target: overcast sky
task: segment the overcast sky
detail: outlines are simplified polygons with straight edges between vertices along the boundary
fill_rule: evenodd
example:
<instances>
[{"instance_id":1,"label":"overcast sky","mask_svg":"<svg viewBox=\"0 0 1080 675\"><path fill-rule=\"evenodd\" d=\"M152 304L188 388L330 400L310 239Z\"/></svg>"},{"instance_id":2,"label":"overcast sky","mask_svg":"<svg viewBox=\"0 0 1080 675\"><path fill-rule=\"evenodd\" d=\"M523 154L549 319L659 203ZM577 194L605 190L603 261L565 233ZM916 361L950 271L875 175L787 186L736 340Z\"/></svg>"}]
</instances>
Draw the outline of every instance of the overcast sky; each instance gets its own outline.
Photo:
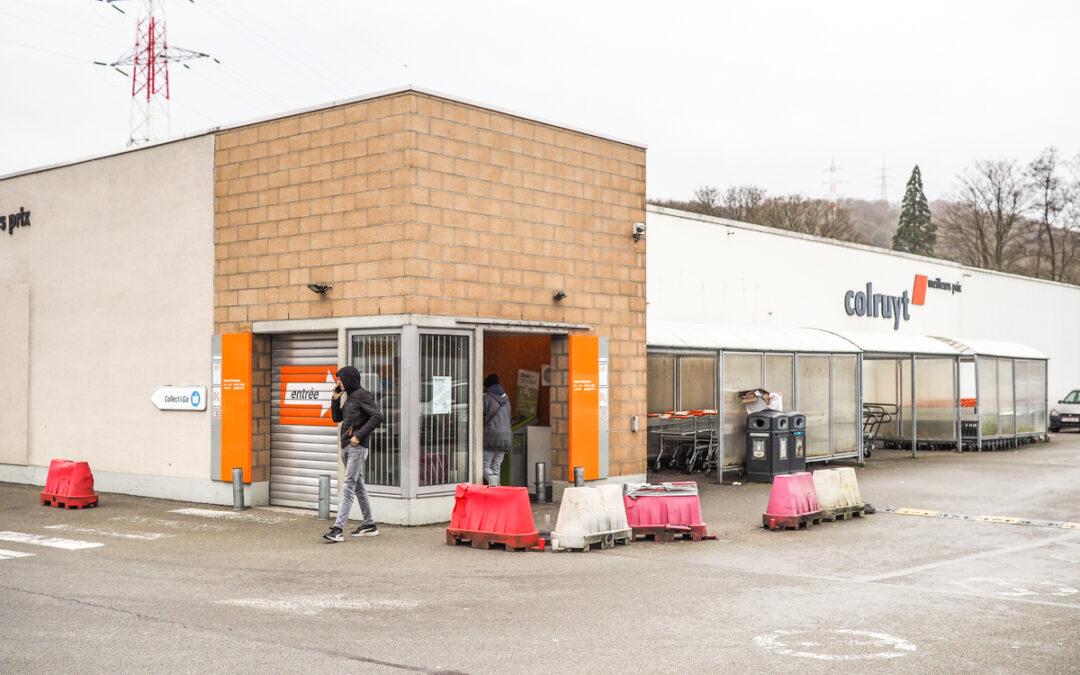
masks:
<instances>
[{"instance_id":1,"label":"overcast sky","mask_svg":"<svg viewBox=\"0 0 1080 675\"><path fill-rule=\"evenodd\" d=\"M913 163L919 163L930 199L951 192L956 174L977 157L1028 159L1050 144L1072 157L1080 151L1080 2L957 1L881 2L823 0L715 2L429 2L338 0L168 0L166 14L170 44L214 54L222 64L203 61L169 69L173 96L172 133L177 135L409 83L544 119L648 144L649 196L686 198L700 185L758 184L773 192L828 196L829 162L836 161L840 195L878 198L882 161L888 168L889 199L898 201ZM0 0L0 174L123 148L128 135L130 80L91 61L112 61L131 49L139 0L122 1L123 15L99 0Z\"/></svg>"}]
</instances>

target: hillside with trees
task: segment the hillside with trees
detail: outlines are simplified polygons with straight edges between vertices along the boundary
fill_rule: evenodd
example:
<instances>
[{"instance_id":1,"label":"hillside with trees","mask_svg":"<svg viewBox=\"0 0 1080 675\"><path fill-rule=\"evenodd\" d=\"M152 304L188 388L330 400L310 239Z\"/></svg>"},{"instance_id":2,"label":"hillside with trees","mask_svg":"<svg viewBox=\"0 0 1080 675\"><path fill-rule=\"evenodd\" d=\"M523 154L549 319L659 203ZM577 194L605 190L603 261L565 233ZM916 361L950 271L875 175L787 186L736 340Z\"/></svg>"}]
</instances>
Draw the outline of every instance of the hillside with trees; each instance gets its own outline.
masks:
<instances>
[{"instance_id":1,"label":"hillside with trees","mask_svg":"<svg viewBox=\"0 0 1080 675\"><path fill-rule=\"evenodd\" d=\"M705 185L686 200L650 198L651 204L775 228L935 257L967 265L1080 285L1080 157L1066 161L1057 149L1050 147L1025 165L1014 160L978 160L957 176L949 198L928 202L923 192L920 168L914 167L901 205L851 198L832 200L794 195L772 195L760 186L742 185L724 189Z\"/></svg>"}]
</instances>

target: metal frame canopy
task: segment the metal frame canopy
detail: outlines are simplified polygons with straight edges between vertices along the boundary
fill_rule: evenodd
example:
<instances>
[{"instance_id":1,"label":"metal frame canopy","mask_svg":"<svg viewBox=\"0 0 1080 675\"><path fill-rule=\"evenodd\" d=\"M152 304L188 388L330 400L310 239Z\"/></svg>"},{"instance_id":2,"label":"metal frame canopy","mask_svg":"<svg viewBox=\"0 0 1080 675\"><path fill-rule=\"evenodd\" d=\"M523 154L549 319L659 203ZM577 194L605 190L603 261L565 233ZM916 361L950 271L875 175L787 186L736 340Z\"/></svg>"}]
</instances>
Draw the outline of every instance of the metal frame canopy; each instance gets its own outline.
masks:
<instances>
[{"instance_id":1,"label":"metal frame canopy","mask_svg":"<svg viewBox=\"0 0 1080 675\"><path fill-rule=\"evenodd\" d=\"M716 408L715 427L710 432L718 439L715 462L706 469L718 468L717 478L722 481L722 469L742 466L742 437L745 430L745 410L733 397L738 390L761 387L783 392L785 408L807 414L807 462L847 459L862 461L861 420L861 361L859 348L846 339L816 328L744 326L679 322L650 321L647 325L649 368L664 372L662 377L649 379L649 387L663 403L649 413L660 413L671 409ZM660 443L657 464L665 451Z\"/></svg>"},{"instance_id":2,"label":"metal frame canopy","mask_svg":"<svg viewBox=\"0 0 1080 675\"><path fill-rule=\"evenodd\" d=\"M952 347L963 356L988 356L1037 360L1050 360L1047 355L1036 349L1026 345L1014 342L960 338L954 338L935 336L935 339L945 342Z\"/></svg>"},{"instance_id":3,"label":"metal frame canopy","mask_svg":"<svg viewBox=\"0 0 1080 675\"><path fill-rule=\"evenodd\" d=\"M684 360L715 356L713 395L718 413L721 466L736 466L738 457L724 455L724 445L732 445L738 421L727 395L732 387L732 366L738 365L744 381L760 371L759 385L772 389L776 363L793 364L786 385L795 395L784 403L802 408L812 399L827 398L822 414L830 450L814 459L863 458L861 436L858 451L837 454L836 393L844 386L837 381L837 361L847 355L857 355L855 404L860 412L866 399L897 406L897 417L883 429L881 439L910 449L914 458L921 447L954 450L1011 447L1045 436L1047 429L1048 397L1046 375L1048 356L1033 348L1019 343L978 339L964 339L897 332L835 331L804 327L740 326L686 322L650 321L647 325L648 355L658 358L657 367L672 371L660 385L664 399L673 406L687 408L683 384L690 382L690 370L684 375ZM800 355L806 367L815 359L826 362L828 388L810 394L808 377L800 383ZM760 367L750 361L760 356Z\"/></svg>"},{"instance_id":4,"label":"metal frame canopy","mask_svg":"<svg viewBox=\"0 0 1080 675\"><path fill-rule=\"evenodd\" d=\"M981 450L985 447L1015 447L1023 439L1029 440L1045 434L1047 405L1046 355L1030 346L1012 342L884 332L831 331L862 349L863 365L862 391L880 395L881 383L866 381L867 377L884 376L895 389L894 401L898 408L898 419L889 427L894 437L885 439L902 444L910 443L912 456L917 456L918 447L951 447L959 451L966 447ZM945 368L951 369L951 377L945 374ZM892 361L891 368L881 361Z\"/></svg>"},{"instance_id":5,"label":"metal frame canopy","mask_svg":"<svg viewBox=\"0 0 1080 675\"><path fill-rule=\"evenodd\" d=\"M859 404L866 405L866 396L872 396L871 403L897 406L896 418L882 429L882 440L902 445L910 444L912 457L916 457L920 443L934 447L960 447L961 431L959 409L959 351L936 337L900 332L830 331L860 348L863 360L862 383L863 400ZM919 433L920 412L924 423L924 433ZM882 399L883 394L892 401Z\"/></svg>"},{"instance_id":6,"label":"metal frame canopy","mask_svg":"<svg viewBox=\"0 0 1080 675\"><path fill-rule=\"evenodd\" d=\"M1049 357L1039 350L1020 343L980 339L937 337L943 342L953 347L960 354L958 370L960 387L958 393L957 415L960 420L960 447L979 450L1017 447L1021 443L1046 438L1049 396L1047 374Z\"/></svg>"},{"instance_id":7,"label":"metal frame canopy","mask_svg":"<svg viewBox=\"0 0 1080 675\"><path fill-rule=\"evenodd\" d=\"M830 332L814 328L794 328L720 325L674 322L655 322L649 321L647 325L647 345L658 348L745 351L848 353L860 353L860 349L852 342Z\"/></svg>"}]
</instances>

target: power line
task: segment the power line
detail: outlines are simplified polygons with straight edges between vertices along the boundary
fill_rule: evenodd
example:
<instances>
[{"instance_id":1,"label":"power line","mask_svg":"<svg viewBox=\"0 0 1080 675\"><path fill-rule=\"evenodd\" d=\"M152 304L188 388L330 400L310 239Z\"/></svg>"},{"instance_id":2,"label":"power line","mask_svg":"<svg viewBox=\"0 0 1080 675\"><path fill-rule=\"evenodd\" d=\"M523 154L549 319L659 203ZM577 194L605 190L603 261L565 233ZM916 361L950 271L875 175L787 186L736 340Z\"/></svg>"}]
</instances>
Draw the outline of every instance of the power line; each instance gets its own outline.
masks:
<instances>
[{"instance_id":1,"label":"power line","mask_svg":"<svg viewBox=\"0 0 1080 675\"><path fill-rule=\"evenodd\" d=\"M71 19L90 24L94 27L99 28L113 28L114 26L102 21L85 17L71 15L48 8L35 3L28 2L25 0L7 0L7 1L43 12L67 19Z\"/></svg>"},{"instance_id":2,"label":"power line","mask_svg":"<svg viewBox=\"0 0 1080 675\"><path fill-rule=\"evenodd\" d=\"M882 158L882 162L880 178L880 201L884 202L888 202L888 174L884 156Z\"/></svg>"},{"instance_id":3,"label":"power line","mask_svg":"<svg viewBox=\"0 0 1080 675\"><path fill-rule=\"evenodd\" d=\"M59 52L17 42L0 38L0 43L8 44L22 48L31 50L56 56L84 62L90 64L96 63L88 58Z\"/></svg>"},{"instance_id":4,"label":"power line","mask_svg":"<svg viewBox=\"0 0 1080 675\"><path fill-rule=\"evenodd\" d=\"M240 21L222 7L210 2L202 2L199 6L207 7L217 12L228 21L248 32L259 41L257 45L269 55L284 62L295 69L298 74L302 74L298 67L305 66L313 75L326 78L319 69L311 67L302 60L292 57L279 48L277 44L269 40L263 35L244 22ZM331 88L327 88L325 79L318 85L334 96L338 93Z\"/></svg>"},{"instance_id":5,"label":"power line","mask_svg":"<svg viewBox=\"0 0 1080 675\"><path fill-rule=\"evenodd\" d=\"M352 85L347 77L343 77L338 73L320 63L314 64L304 59L302 53L292 49L293 39L279 30L276 26L264 20L257 14L252 13L248 15L259 22L270 32L276 35L281 45L292 54L295 59L323 77L333 86L344 87L346 92L351 92ZM310 30L308 24L301 18L294 16L295 22ZM289 7L288 2L280 5L285 8ZM333 97L337 92L330 91Z\"/></svg>"},{"instance_id":6,"label":"power line","mask_svg":"<svg viewBox=\"0 0 1080 675\"><path fill-rule=\"evenodd\" d=\"M389 50L376 39L370 35L362 39L355 40L355 44L360 47L370 50L373 54L384 56L387 64L392 65L400 65L407 67L408 63L400 63L389 55ZM302 15L298 13L293 13L294 6L290 3L284 3L279 6L290 13L296 22L300 24L313 33L318 33L304 19ZM328 33L323 36L334 40L336 46L341 53L345 53L345 50L341 49L342 43L336 33Z\"/></svg>"},{"instance_id":7,"label":"power line","mask_svg":"<svg viewBox=\"0 0 1080 675\"><path fill-rule=\"evenodd\" d=\"M82 38L109 44L115 46L115 41L105 40L99 37L89 35L58 26L45 22L36 19L32 19L27 17L0 11L0 15L7 16L12 18L70 34Z\"/></svg>"}]
</instances>

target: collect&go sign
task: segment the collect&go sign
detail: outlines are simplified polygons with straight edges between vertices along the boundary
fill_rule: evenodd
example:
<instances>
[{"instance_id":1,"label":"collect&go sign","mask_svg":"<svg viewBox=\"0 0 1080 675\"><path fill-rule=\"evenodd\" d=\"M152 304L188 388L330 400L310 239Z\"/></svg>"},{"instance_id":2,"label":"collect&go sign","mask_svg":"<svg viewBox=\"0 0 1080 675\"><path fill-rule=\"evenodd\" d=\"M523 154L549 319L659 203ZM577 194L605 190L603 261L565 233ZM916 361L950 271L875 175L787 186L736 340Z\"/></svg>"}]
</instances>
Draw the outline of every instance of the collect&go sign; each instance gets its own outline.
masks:
<instances>
[{"instance_id":1,"label":"collect&go sign","mask_svg":"<svg viewBox=\"0 0 1080 675\"><path fill-rule=\"evenodd\" d=\"M943 282L940 277L931 279L926 275L916 274L914 278L913 286L910 293L905 289L900 294L874 293L873 282L867 282L864 290L848 290L844 295L844 310L847 315L869 318L878 318L892 321L894 330L898 330L900 323L909 321L911 317L910 311L912 306L921 306L925 304L928 289L945 291L953 295L962 291L961 283Z\"/></svg>"}]
</instances>

